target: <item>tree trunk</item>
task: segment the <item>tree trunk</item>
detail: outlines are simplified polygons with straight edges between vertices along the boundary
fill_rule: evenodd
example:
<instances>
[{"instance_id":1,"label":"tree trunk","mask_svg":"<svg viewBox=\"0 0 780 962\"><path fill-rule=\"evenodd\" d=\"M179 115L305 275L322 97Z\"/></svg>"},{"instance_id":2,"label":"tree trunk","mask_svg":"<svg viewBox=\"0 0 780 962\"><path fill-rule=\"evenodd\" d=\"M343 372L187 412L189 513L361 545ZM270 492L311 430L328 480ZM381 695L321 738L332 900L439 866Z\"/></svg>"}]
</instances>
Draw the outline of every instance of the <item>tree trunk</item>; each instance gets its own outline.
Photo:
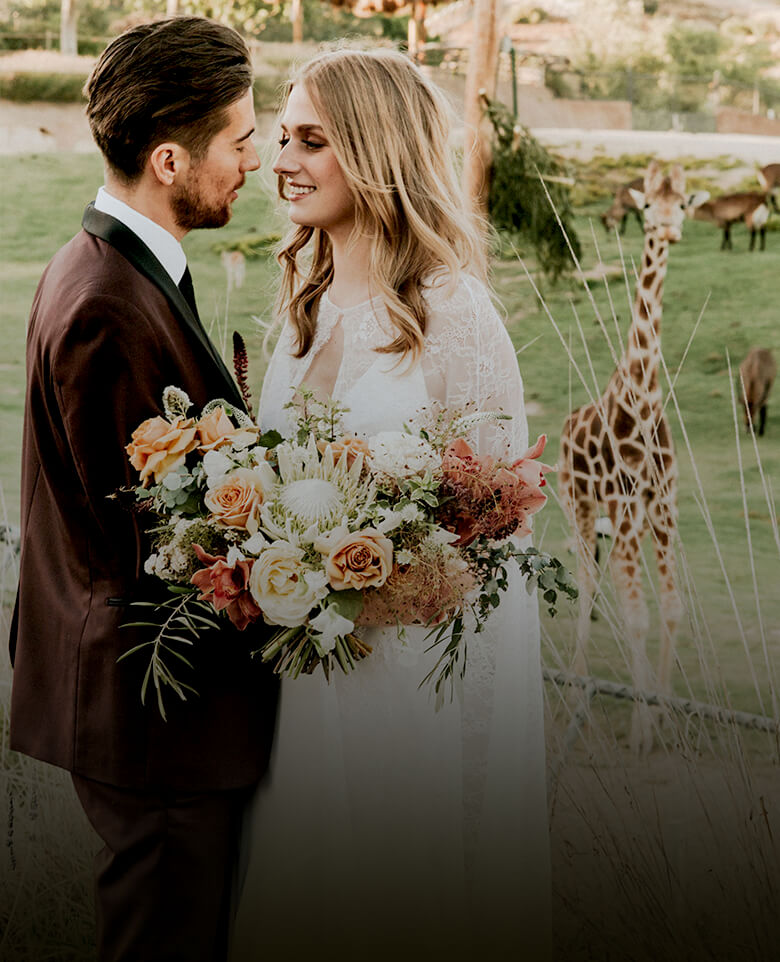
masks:
<instances>
[{"instance_id":1,"label":"tree trunk","mask_svg":"<svg viewBox=\"0 0 780 962\"><path fill-rule=\"evenodd\" d=\"M60 48L60 52L64 55L74 56L78 53L77 36L77 0L61 0Z\"/></svg>"},{"instance_id":2,"label":"tree trunk","mask_svg":"<svg viewBox=\"0 0 780 962\"><path fill-rule=\"evenodd\" d=\"M292 0L291 11L291 17L293 32L292 40L294 44L299 44L303 42L303 5L302 0Z\"/></svg>"},{"instance_id":3,"label":"tree trunk","mask_svg":"<svg viewBox=\"0 0 780 962\"><path fill-rule=\"evenodd\" d=\"M469 59L466 82L464 108L465 129L463 183L464 189L480 212L486 214L491 159L489 123L484 119L481 98L482 93L493 99L495 94L499 41L499 20L501 9L501 0L476 0L474 18L474 35Z\"/></svg>"},{"instance_id":4,"label":"tree trunk","mask_svg":"<svg viewBox=\"0 0 780 962\"><path fill-rule=\"evenodd\" d=\"M408 53L411 59L420 62L422 58L421 48L427 39L425 28L425 18L427 10L426 0L416 0L413 4L412 16L409 18L408 29Z\"/></svg>"},{"instance_id":5,"label":"tree trunk","mask_svg":"<svg viewBox=\"0 0 780 962\"><path fill-rule=\"evenodd\" d=\"M176 17L179 13L179 0L167 0L166 5L166 13L168 17Z\"/></svg>"}]
</instances>

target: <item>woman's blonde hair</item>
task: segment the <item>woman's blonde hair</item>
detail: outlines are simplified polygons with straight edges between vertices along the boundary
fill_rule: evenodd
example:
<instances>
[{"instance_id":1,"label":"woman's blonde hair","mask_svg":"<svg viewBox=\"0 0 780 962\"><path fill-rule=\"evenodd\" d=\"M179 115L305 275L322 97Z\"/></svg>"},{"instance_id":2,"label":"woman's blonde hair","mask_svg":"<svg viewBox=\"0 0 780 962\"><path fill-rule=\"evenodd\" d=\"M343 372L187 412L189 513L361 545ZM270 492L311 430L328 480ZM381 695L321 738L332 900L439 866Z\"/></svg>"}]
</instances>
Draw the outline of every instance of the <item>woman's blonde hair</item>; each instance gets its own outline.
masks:
<instances>
[{"instance_id":1,"label":"woman's blonde hair","mask_svg":"<svg viewBox=\"0 0 780 962\"><path fill-rule=\"evenodd\" d=\"M421 351L427 322L422 282L437 270L454 279L464 270L486 280L486 225L471 209L459 185L449 144L450 110L441 92L403 55L394 51L340 50L322 54L303 66L289 86L303 84L355 199L355 223L352 238L370 238L371 294L383 300L398 336L377 351L418 357ZM277 307L281 317L287 312L298 336L297 357L307 354L314 336L319 300L333 278L332 248L327 234L319 228L295 225L277 257L284 271ZM310 259L304 268L298 258L311 241ZM279 196L284 197L284 177L279 176Z\"/></svg>"}]
</instances>

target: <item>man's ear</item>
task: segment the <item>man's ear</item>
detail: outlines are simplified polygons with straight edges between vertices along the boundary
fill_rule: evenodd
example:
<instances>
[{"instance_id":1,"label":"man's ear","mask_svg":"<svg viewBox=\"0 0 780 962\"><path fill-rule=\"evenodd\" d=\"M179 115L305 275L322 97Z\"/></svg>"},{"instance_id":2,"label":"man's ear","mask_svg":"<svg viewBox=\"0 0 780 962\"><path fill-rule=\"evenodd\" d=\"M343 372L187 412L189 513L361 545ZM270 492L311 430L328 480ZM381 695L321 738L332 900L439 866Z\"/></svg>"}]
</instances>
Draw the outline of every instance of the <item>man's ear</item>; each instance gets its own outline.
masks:
<instances>
[{"instance_id":1,"label":"man's ear","mask_svg":"<svg viewBox=\"0 0 780 962\"><path fill-rule=\"evenodd\" d=\"M149 166L157 181L164 186L172 186L174 182L187 172L191 165L190 152L176 142L163 142L154 148L149 158Z\"/></svg>"}]
</instances>

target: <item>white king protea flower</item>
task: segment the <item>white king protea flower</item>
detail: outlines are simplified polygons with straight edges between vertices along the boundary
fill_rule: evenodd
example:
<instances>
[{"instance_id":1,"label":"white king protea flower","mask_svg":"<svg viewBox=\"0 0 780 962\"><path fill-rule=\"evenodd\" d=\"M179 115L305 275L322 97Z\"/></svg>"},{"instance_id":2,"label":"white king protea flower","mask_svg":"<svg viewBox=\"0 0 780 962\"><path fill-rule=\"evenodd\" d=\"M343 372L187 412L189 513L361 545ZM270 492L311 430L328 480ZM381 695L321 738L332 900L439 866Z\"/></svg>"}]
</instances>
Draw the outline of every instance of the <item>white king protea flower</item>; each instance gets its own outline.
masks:
<instances>
[{"instance_id":1,"label":"white king protea flower","mask_svg":"<svg viewBox=\"0 0 780 962\"><path fill-rule=\"evenodd\" d=\"M317 478L306 478L284 485L279 496L279 501L285 510L308 524L320 524L332 522L343 515L346 502L344 497L337 485L330 481Z\"/></svg>"},{"instance_id":2,"label":"white king protea flower","mask_svg":"<svg viewBox=\"0 0 780 962\"><path fill-rule=\"evenodd\" d=\"M276 536L296 540L305 534L305 540L310 540L312 529L321 534L339 524L346 518L356 518L373 499L375 490L370 480L363 478L363 458L359 455L348 468L346 457L334 462L333 450L328 447L321 456L312 437L304 447L287 441L276 448L279 470L279 479L272 494L261 507L262 528Z\"/></svg>"}]
</instances>

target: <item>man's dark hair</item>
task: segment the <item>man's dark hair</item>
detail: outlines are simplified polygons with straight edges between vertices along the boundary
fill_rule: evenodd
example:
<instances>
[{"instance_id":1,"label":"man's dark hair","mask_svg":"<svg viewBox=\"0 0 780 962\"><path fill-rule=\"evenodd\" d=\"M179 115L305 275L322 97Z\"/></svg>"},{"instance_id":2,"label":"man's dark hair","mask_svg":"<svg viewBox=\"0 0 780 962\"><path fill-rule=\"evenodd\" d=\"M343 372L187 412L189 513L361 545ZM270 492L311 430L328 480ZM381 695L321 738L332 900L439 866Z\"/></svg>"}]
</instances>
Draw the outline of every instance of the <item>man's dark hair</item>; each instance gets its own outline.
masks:
<instances>
[{"instance_id":1,"label":"man's dark hair","mask_svg":"<svg viewBox=\"0 0 780 962\"><path fill-rule=\"evenodd\" d=\"M242 37L228 26L200 17L177 17L134 27L113 40L100 57L85 87L88 100L87 114L94 139L112 169L129 181L138 179L154 147L166 141L172 141L186 148L197 162L204 155L212 138L227 125L227 108L244 94L253 81L249 51Z\"/></svg>"}]
</instances>

